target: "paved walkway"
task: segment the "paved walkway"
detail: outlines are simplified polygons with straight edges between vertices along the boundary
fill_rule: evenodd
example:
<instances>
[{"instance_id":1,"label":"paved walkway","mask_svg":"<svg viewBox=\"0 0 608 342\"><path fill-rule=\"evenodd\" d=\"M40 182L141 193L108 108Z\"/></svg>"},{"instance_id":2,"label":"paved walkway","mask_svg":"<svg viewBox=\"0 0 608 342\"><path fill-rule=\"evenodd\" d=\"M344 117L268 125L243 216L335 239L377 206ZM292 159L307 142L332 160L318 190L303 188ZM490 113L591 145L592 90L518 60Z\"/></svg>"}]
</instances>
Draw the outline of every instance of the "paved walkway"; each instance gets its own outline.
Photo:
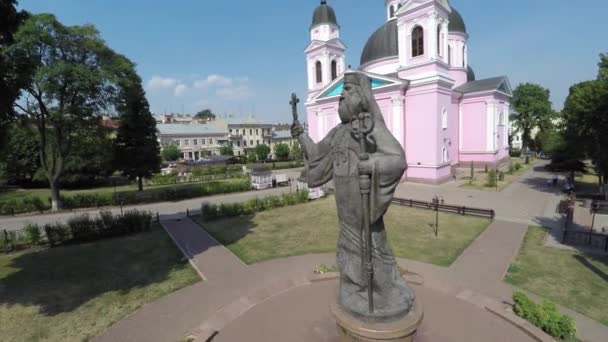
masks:
<instances>
[{"instance_id":1,"label":"paved walkway","mask_svg":"<svg viewBox=\"0 0 608 342\"><path fill-rule=\"evenodd\" d=\"M164 216L162 224L206 280L200 283L178 291L144 307L111 327L96 341L176 341L195 331L204 331L208 327L200 324L211 319L215 322L237 317L252 307L252 298L243 295L249 293L263 293L269 288L277 290L294 284L285 284L286 279L299 279L322 263L330 265L335 263L335 254L312 255L278 259L248 266L244 265L226 249L188 219ZM429 199L436 193L443 196L448 203L461 203L472 206L497 208L499 219L490 225L462 254L451 267L445 268L400 258L398 263L408 270L422 275L425 287L483 306L484 301L490 298L500 301L511 302L513 288L502 281L504 273L517 253L529 223L544 223L546 213L553 204L554 196L548 196L545 180L551 175L532 170L521 179L499 193L464 190L452 187L439 187L411 184L400 184L397 196L406 198ZM570 310L559 308L575 318L580 337L586 341L607 341L608 327Z\"/></svg>"}]
</instances>

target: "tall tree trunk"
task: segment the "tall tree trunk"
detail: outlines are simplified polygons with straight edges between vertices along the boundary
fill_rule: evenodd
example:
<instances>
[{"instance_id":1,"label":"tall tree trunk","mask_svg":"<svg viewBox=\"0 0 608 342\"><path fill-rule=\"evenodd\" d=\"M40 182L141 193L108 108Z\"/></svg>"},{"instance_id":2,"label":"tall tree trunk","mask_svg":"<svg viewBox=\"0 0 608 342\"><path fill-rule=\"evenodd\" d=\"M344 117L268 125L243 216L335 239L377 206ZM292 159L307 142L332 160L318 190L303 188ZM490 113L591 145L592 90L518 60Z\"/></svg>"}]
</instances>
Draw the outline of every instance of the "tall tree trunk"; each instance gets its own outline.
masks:
<instances>
[{"instance_id":1,"label":"tall tree trunk","mask_svg":"<svg viewBox=\"0 0 608 342\"><path fill-rule=\"evenodd\" d=\"M59 182L56 180L49 180L51 191L52 211L57 211L61 209L62 205L60 197L60 189Z\"/></svg>"},{"instance_id":2,"label":"tall tree trunk","mask_svg":"<svg viewBox=\"0 0 608 342\"><path fill-rule=\"evenodd\" d=\"M138 176L138 188L139 192L142 192L143 190L143 180L141 176Z\"/></svg>"}]
</instances>

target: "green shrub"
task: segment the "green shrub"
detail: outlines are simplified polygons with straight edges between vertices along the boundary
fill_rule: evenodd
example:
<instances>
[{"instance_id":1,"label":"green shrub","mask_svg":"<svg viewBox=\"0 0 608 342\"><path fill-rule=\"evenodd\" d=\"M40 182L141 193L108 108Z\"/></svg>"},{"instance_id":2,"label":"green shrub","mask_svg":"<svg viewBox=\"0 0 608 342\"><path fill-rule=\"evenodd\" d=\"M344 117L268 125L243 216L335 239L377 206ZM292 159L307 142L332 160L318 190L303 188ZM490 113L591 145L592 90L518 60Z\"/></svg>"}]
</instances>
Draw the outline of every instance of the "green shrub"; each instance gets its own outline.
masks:
<instances>
[{"instance_id":1,"label":"green shrub","mask_svg":"<svg viewBox=\"0 0 608 342\"><path fill-rule=\"evenodd\" d=\"M51 247L62 244L67 242L70 237L69 228L61 223L47 223L44 227L45 234L48 242Z\"/></svg>"},{"instance_id":2,"label":"green shrub","mask_svg":"<svg viewBox=\"0 0 608 342\"><path fill-rule=\"evenodd\" d=\"M272 208L279 208L284 206L285 204L282 198L277 196L273 196L269 198L270 204Z\"/></svg>"},{"instance_id":3,"label":"green shrub","mask_svg":"<svg viewBox=\"0 0 608 342\"><path fill-rule=\"evenodd\" d=\"M487 181L485 185L487 187L495 187L497 184L497 178L496 171L494 170L489 170L487 174Z\"/></svg>"},{"instance_id":4,"label":"green shrub","mask_svg":"<svg viewBox=\"0 0 608 342\"><path fill-rule=\"evenodd\" d=\"M560 314L554 303L545 300L539 305L528 298L528 296L521 292L516 292L513 294L514 306L514 312L519 316L525 319L545 332L555 338L562 340L573 340L576 333L576 328L573 319L569 316Z\"/></svg>"},{"instance_id":5,"label":"green shrub","mask_svg":"<svg viewBox=\"0 0 608 342\"><path fill-rule=\"evenodd\" d=\"M10 252L12 250L9 238L8 233L5 229L2 233L2 235L0 241L2 249L2 251L4 251L6 253Z\"/></svg>"},{"instance_id":6,"label":"green shrub","mask_svg":"<svg viewBox=\"0 0 608 342\"><path fill-rule=\"evenodd\" d=\"M201 207L201 213L204 219L210 221L215 219L219 217L218 208L216 204L203 203Z\"/></svg>"},{"instance_id":7,"label":"green shrub","mask_svg":"<svg viewBox=\"0 0 608 342\"><path fill-rule=\"evenodd\" d=\"M474 178L474 164L472 160L470 163L470 176L471 182Z\"/></svg>"},{"instance_id":8,"label":"green shrub","mask_svg":"<svg viewBox=\"0 0 608 342\"><path fill-rule=\"evenodd\" d=\"M220 205L219 210L219 215L222 217L235 217L240 215L243 211L243 204L239 203L224 203Z\"/></svg>"},{"instance_id":9,"label":"green shrub","mask_svg":"<svg viewBox=\"0 0 608 342\"><path fill-rule=\"evenodd\" d=\"M27 224L24 229L25 238L28 244L32 246L38 245L40 244L42 239L41 234L40 227L36 224Z\"/></svg>"},{"instance_id":10,"label":"green shrub","mask_svg":"<svg viewBox=\"0 0 608 342\"><path fill-rule=\"evenodd\" d=\"M90 218L88 214L81 215L70 218L67 222L70 232L72 236L72 240L76 242L85 242L94 240L98 238L96 229L96 225L94 221Z\"/></svg>"},{"instance_id":11,"label":"green shrub","mask_svg":"<svg viewBox=\"0 0 608 342\"><path fill-rule=\"evenodd\" d=\"M515 171L519 171L522 167L522 166L520 163L516 163L514 167L515 169Z\"/></svg>"},{"instance_id":12,"label":"green shrub","mask_svg":"<svg viewBox=\"0 0 608 342\"><path fill-rule=\"evenodd\" d=\"M130 210L115 218L116 221L115 226L120 227L122 235L137 233L150 230L152 221L152 214L147 211Z\"/></svg>"},{"instance_id":13,"label":"green shrub","mask_svg":"<svg viewBox=\"0 0 608 342\"><path fill-rule=\"evenodd\" d=\"M252 214L258 211L258 203L257 199L251 199L253 200L249 200L243 203L243 214L248 215Z\"/></svg>"},{"instance_id":14,"label":"green shrub","mask_svg":"<svg viewBox=\"0 0 608 342\"><path fill-rule=\"evenodd\" d=\"M500 171L498 175L498 180L500 181L504 181L505 179L505 175L503 171Z\"/></svg>"}]
</instances>

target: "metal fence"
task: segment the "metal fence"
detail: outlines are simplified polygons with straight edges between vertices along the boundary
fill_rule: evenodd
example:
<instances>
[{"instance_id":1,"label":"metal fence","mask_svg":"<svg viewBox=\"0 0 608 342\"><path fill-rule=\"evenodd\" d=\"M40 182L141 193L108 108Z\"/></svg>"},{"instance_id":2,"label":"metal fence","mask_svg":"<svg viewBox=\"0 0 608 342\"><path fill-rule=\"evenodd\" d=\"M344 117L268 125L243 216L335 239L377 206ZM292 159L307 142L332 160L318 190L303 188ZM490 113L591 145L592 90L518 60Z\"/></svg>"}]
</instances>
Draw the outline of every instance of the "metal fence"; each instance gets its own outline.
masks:
<instances>
[{"instance_id":1,"label":"metal fence","mask_svg":"<svg viewBox=\"0 0 608 342\"><path fill-rule=\"evenodd\" d=\"M584 246L589 248L598 249L602 249L606 252L608 252L608 234L604 234L591 232L579 231L563 229L562 243L564 244L576 246Z\"/></svg>"},{"instance_id":2,"label":"metal fence","mask_svg":"<svg viewBox=\"0 0 608 342\"><path fill-rule=\"evenodd\" d=\"M495 219L495 211L492 209L485 209L470 207L438 203L422 201L410 199L406 199L394 198L392 202L399 205L404 206L433 210L469 216L484 217L484 218Z\"/></svg>"}]
</instances>

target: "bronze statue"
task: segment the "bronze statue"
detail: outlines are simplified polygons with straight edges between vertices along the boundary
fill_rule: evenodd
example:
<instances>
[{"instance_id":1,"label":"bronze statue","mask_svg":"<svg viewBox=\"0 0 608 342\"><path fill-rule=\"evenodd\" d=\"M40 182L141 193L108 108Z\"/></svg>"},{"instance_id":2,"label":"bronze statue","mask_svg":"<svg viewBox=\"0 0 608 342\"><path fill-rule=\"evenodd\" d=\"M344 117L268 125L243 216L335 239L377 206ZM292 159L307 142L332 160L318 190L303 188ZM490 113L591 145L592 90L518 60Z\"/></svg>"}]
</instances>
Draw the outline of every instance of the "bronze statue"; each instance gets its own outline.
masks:
<instances>
[{"instance_id":1,"label":"bronze statue","mask_svg":"<svg viewBox=\"0 0 608 342\"><path fill-rule=\"evenodd\" d=\"M383 218L393 197L394 192L406 168L405 151L387 128L372 92L370 78L361 72L347 71L344 76L344 89L341 96L338 110L341 123L330 131L322 141L315 143L304 132L297 120L297 115L294 108L294 123L292 127L292 135L299 140L305 156L307 181L310 187L318 187L333 179L334 183L340 231L337 249L337 264L340 274L338 304L342 309L355 317L374 322L387 322L400 319L409 313L414 302L414 294L402 278L388 243ZM292 107L297 103L297 98L292 97Z\"/></svg>"}]
</instances>

